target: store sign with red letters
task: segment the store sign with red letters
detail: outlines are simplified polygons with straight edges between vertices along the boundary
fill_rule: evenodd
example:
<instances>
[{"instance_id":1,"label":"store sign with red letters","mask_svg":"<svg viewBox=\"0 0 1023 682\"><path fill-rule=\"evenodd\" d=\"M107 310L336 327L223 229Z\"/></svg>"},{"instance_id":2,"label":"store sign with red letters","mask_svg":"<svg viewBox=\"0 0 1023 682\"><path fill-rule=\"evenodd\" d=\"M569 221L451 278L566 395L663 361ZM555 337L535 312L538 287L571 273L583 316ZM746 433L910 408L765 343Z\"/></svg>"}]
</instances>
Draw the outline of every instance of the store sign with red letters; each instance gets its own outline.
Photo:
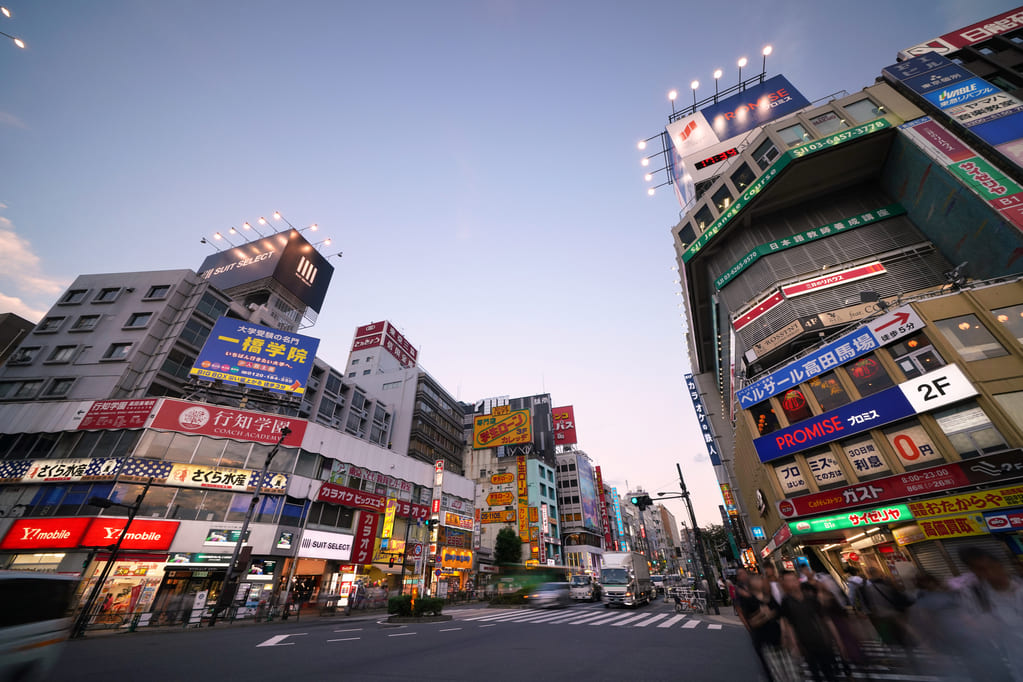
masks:
<instances>
[{"instance_id":1,"label":"store sign with red letters","mask_svg":"<svg viewBox=\"0 0 1023 682\"><path fill-rule=\"evenodd\" d=\"M158 401L157 398L132 400L103 400L94 402L77 426L77 430L100 429L133 429L145 427L146 423Z\"/></svg>"},{"instance_id":2,"label":"store sign with red letters","mask_svg":"<svg viewBox=\"0 0 1023 682\"><path fill-rule=\"evenodd\" d=\"M215 437L274 444L280 440L282 428L287 427L292 431L281 441L283 446L301 446L307 423L304 419L233 409L219 406L168 399L164 399L153 420L150 428Z\"/></svg>"},{"instance_id":3,"label":"store sign with red letters","mask_svg":"<svg viewBox=\"0 0 1023 682\"><path fill-rule=\"evenodd\" d=\"M116 544L127 522L127 518L107 517L60 517L40 519L17 519L0 544L1 550L69 549L79 547L109 547ZM149 519L135 519L121 545L122 550L135 550L168 551L181 522Z\"/></svg>"},{"instance_id":4,"label":"store sign with red letters","mask_svg":"<svg viewBox=\"0 0 1023 682\"><path fill-rule=\"evenodd\" d=\"M359 518L356 526L351 559L353 563L358 565L371 563L374 551L379 516L375 513L363 511L359 514Z\"/></svg>"},{"instance_id":5,"label":"store sign with red letters","mask_svg":"<svg viewBox=\"0 0 1023 682\"><path fill-rule=\"evenodd\" d=\"M136 518L132 522L121 545L121 549L138 550L165 551L169 549L181 522ZM124 530L127 518L100 517L95 519L82 538L81 545L89 547L105 547L115 544Z\"/></svg>"}]
</instances>

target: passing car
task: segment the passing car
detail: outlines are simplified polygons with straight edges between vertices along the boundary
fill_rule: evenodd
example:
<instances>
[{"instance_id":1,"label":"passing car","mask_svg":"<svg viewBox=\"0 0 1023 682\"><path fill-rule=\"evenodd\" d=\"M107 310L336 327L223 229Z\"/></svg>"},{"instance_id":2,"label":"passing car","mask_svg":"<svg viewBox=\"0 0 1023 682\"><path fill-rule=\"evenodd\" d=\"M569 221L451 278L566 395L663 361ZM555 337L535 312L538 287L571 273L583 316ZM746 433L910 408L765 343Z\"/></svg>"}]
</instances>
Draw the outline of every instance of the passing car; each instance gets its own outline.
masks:
<instances>
[{"instance_id":1,"label":"passing car","mask_svg":"<svg viewBox=\"0 0 1023 682\"><path fill-rule=\"evenodd\" d=\"M529 606L537 608L558 608L568 606L571 601L568 582L548 582L539 584L525 595L526 602Z\"/></svg>"},{"instance_id":2,"label":"passing car","mask_svg":"<svg viewBox=\"0 0 1023 682\"><path fill-rule=\"evenodd\" d=\"M0 571L0 680L30 681L48 679L64 642L69 636L72 624L71 615L71 604L79 579L65 576L31 572Z\"/></svg>"},{"instance_id":3,"label":"passing car","mask_svg":"<svg viewBox=\"0 0 1023 682\"><path fill-rule=\"evenodd\" d=\"M653 584L655 594L663 594L665 591L665 577L662 575L651 575L651 581Z\"/></svg>"},{"instance_id":4,"label":"passing car","mask_svg":"<svg viewBox=\"0 0 1023 682\"><path fill-rule=\"evenodd\" d=\"M573 601L599 601L601 597L601 593L599 581L594 576L586 574L572 576L570 583L570 596Z\"/></svg>"}]
</instances>

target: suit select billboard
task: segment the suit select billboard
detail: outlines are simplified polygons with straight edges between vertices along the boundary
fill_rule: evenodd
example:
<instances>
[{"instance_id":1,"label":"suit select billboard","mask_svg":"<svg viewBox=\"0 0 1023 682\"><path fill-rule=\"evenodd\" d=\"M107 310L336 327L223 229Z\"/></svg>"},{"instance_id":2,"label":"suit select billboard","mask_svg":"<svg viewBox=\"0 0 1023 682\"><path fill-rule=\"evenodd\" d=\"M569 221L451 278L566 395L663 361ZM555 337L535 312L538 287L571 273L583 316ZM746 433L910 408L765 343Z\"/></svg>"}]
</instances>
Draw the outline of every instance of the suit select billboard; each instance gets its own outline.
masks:
<instances>
[{"instance_id":1,"label":"suit select billboard","mask_svg":"<svg viewBox=\"0 0 1023 682\"><path fill-rule=\"evenodd\" d=\"M333 266L296 230L290 230L213 254L204 260L198 271L202 278L222 290L259 281L266 278L273 278L308 307L319 313L333 274Z\"/></svg>"},{"instance_id":2,"label":"suit select billboard","mask_svg":"<svg viewBox=\"0 0 1023 682\"><path fill-rule=\"evenodd\" d=\"M708 106L689 116L669 124L665 130L671 142L671 170L680 202L685 206L694 196L693 184L715 175L720 169L720 163L738 154L742 136L757 127L808 106L810 102L783 77L779 75Z\"/></svg>"}]
</instances>

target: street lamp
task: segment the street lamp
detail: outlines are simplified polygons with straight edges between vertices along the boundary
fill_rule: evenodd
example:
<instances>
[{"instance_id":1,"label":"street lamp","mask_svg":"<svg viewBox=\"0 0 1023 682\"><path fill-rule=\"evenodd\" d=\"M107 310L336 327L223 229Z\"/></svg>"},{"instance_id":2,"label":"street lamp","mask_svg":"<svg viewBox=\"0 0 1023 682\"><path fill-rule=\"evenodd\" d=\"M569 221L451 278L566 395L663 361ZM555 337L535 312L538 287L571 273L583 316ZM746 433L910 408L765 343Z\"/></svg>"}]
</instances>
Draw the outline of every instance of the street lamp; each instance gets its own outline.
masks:
<instances>
[{"instance_id":1,"label":"street lamp","mask_svg":"<svg viewBox=\"0 0 1023 682\"><path fill-rule=\"evenodd\" d=\"M675 101L677 98L678 94L677 90L673 89L668 93L668 99L670 100L672 108L672 113L675 114Z\"/></svg>"},{"instance_id":2,"label":"street lamp","mask_svg":"<svg viewBox=\"0 0 1023 682\"><path fill-rule=\"evenodd\" d=\"M715 83L715 101L717 101L718 91L718 80L722 77L723 73L722 69L716 69L713 74L714 79Z\"/></svg>"},{"instance_id":3,"label":"street lamp","mask_svg":"<svg viewBox=\"0 0 1023 682\"><path fill-rule=\"evenodd\" d=\"M75 624L71 634L71 638L77 638L83 636L93 607L100 591L105 583L114 564L119 550L141 505L153 482L154 478L150 477L142 491L137 497L135 503L131 505L115 502L107 498L92 497L87 501L88 505L104 509L115 506L127 509L128 513L126 524L120 533L116 542L110 549L110 554L99 578L93 586L82 610Z\"/></svg>"},{"instance_id":4,"label":"street lamp","mask_svg":"<svg viewBox=\"0 0 1023 682\"><path fill-rule=\"evenodd\" d=\"M283 441L293 431L285 425L281 430L279 439L267 456L254 491L239 534L238 540L235 544L230 563L225 572L225 576L221 586L217 601L213 608L209 622L210 628L215 625L219 612L227 608L233 599L233 587L240 569L236 565L252 518L272 460L277 453Z\"/></svg>"},{"instance_id":5,"label":"street lamp","mask_svg":"<svg viewBox=\"0 0 1023 682\"><path fill-rule=\"evenodd\" d=\"M742 68L746 66L749 60L745 57L741 57L737 62L738 68L738 79L741 88L742 79L741 72L742 72Z\"/></svg>"},{"instance_id":6,"label":"street lamp","mask_svg":"<svg viewBox=\"0 0 1023 682\"><path fill-rule=\"evenodd\" d=\"M690 85L693 93L694 109L694 113L696 106L696 91L699 86L699 80L693 80Z\"/></svg>"},{"instance_id":7,"label":"street lamp","mask_svg":"<svg viewBox=\"0 0 1023 682\"><path fill-rule=\"evenodd\" d=\"M767 45L763 48L762 53L763 57L762 74L766 74L766 58L773 52L773 48L771 45Z\"/></svg>"}]
</instances>

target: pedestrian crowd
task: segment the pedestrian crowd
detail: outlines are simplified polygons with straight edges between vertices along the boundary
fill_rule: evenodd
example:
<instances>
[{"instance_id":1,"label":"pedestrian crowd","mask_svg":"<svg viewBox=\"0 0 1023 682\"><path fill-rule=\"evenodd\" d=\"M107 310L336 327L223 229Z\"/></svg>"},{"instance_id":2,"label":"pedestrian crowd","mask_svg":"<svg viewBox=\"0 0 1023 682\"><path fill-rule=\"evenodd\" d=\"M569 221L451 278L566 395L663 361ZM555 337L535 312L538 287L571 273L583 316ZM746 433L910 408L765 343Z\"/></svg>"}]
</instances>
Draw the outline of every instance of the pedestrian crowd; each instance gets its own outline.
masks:
<instances>
[{"instance_id":1,"label":"pedestrian crowd","mask_svg":"<svg viewBox=\"0 0 1023 682\"><path fill-rule=\"evenodd\" d=\"M855 566L847 569L843 586L830 574L803 567L799 573L787 571L779 575L773 565L765 565L762 575L740 570L728 588L737 613L746 626L768 682L787 682L804 679L804 665L814 680L827 681L867 677L883 669L891 670L896 659L907 674L936 676L951 682L978 680L997 682L1023 682L1023 577L985 549L967 546L958 555L970 572L945 581L926 573L917 573L911 586L902 585L886 576L880 568L872 565L864 576Z\"/></svg>"}]
</instances>

